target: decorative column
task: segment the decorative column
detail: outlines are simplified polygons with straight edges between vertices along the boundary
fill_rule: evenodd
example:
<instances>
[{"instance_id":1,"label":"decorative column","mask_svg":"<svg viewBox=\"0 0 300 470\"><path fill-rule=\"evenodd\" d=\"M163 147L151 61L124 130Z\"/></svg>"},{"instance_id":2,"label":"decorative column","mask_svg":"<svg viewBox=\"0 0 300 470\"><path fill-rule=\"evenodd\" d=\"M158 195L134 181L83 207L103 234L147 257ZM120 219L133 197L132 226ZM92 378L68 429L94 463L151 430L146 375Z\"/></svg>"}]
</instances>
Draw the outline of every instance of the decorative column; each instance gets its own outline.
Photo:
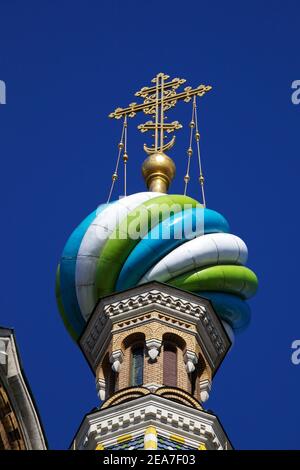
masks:
<instances>
[{"instance_id":1,"label":"decorative column","mask_svg":"<svg viewBox=\"0 0 300 470\"><path fill-rule=\"evenodd\" d=\"M120 350L116 350L111 353L110 360L111 365L112 363L112 368L114 372L119 373L120 368L122 361L123 363L124 356L123 352Z\"/></svg>"},{"instance_id":2,"label":"decorative column","mask_svg":"<svg viewBox=\"0 0 300 470\"><path fill-rule=\"evenodd\" d=\"M211 389L211 382L209 379L205 379L200 381L200 398L202 403L208 400L210 391Z\"/></svg>"},{"instance_id":3,"label":"decorative column","mask_svg":"<svg viewBox=\"0 0 300 470\"><path fill-rule=\"evenodd\" d=\"M195 368L196 363L197 365L198 359L198 358L195 352L187 350L184 355L184 360L186 367L187 373L191 373L194 372Z\"/></svg>"},{"instance_id":4,"label":"decorative column","mask_svg":"<svg viewBox=\"0 0 300 470\"><path fill-rule=\"evenodd\" d=\"M144 443L144 449L147 450L157 450L157 432L155 427L154 426L150 426L145 430Z\"/></svg>"},{"instance_id":5,"label":"decorative column","mask_svg":"<svg viewBox=\"0 0 300 470\"><path fill-rule=\"evenodd\" d=\"M98 379L96 382L96 386L97 394L100 400L100 401L104 401L106 397L106 384L104 379Z\"/></svg>"}]
</instances>

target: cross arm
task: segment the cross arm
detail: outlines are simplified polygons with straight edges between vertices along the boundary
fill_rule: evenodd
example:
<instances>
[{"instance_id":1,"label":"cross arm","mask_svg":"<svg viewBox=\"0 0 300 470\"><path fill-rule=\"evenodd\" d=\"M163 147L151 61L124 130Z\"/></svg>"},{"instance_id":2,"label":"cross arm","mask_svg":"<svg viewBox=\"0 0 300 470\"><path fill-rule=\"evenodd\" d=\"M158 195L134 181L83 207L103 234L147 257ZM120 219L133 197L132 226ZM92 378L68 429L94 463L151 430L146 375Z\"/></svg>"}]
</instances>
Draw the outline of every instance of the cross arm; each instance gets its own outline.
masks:
<instances>
[{"instance_id":1,"label":"cross arm","mask_svg":"<svg viewBox=\"0 0 300 470\"><path fill-rule=\"evenodd\" d=\"M178 101L183 100L187 102L191 100L194 95L201 97L205 94L212 89L212 86L200 84L197 88L193 89L190 87L186 87L183 92L176 94L172 94L171 96L163 98L163 103L164 106L172 103L176 104ZM116 108L115 111L109 114L109 117L119 119L124 116L133 117L140 111L144 111L151 106L153 106L153 103L146 102L139 104L135 103L131 103L127 108ZM159 106L162 102L160 98L157 103Z\"/></svg>"}]
</instances>

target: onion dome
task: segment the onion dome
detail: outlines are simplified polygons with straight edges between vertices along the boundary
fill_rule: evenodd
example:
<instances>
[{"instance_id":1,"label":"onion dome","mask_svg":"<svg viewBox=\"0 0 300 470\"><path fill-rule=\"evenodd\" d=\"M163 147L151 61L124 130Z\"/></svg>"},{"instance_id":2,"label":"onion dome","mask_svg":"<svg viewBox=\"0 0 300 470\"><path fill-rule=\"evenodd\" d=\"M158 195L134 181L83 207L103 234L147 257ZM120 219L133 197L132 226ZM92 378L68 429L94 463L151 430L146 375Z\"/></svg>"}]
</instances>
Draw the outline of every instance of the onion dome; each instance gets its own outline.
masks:
<instances>
[{"instance_id":1,"label":"onion dome","mask_svg":"<svg viewBox=\"0 0 300 470\"><path fill-rule=\"evenodd\" d=\"M124 165L124 194L127 194L127 119L135 117L139 113L152 115L153 119L137 126L141 132L153 132L154 141L151 147L144 143L144 150L148 156L142 166L142 172L148 191L130 195L116 201L101 205L78 226L70 237L63 251L57 273L56 289L58 306L67 329L75 340L79 338L99 298L123 290L154 280L166 283L193 293L210 300L230 336L246 327L250 320L250 309L246 301L257 290L257 279L254 273L245 266L247 259L247 247L241 239L229 233L229 226L225 218L215 211L207 208L205 199L196 101L212 89L211 85L201 85L195 88L189 86L177 94L177 90L187 80L179 78L170 79L165 73L159 73L152 79L150 87L143 87L134 95L142 99L143 103L132 103L124 108L117 107L109 116L117 120L123 119L122 132L108 200L110 200L118 174L120 160ZM192 102L187 168L184 178L184 195L166 194L176 172L175 162L164 153L174 146L175 136L167 142L165 136L183 127L178 121L166 122L165 112L174 107L179 101ZM186 195L190 176L193 141L195 142L203 205Z\"/></svg>"},{"instance_id":2,"label":"onion dome","mask_svg":"<svg viewBox=\"0 0 300 470\"><path fill-rule=\"evenodd\" d=\"M204 207L194 199L187 196L166 194L155 192L140 192L110 203L101 205L84 220L74 231L65 245L57 272L56 290L58 307L66 327L73 338L78 340L99 298L123 290L154 280L166 283L209 299L228 332L239 332L249 324L251 312L246 300L256 292L258 282L254 273L245 266L248 254L246 245L240 238L230 233L228 222L222 215L215 211Z\"/></svg>"}]
</instances>

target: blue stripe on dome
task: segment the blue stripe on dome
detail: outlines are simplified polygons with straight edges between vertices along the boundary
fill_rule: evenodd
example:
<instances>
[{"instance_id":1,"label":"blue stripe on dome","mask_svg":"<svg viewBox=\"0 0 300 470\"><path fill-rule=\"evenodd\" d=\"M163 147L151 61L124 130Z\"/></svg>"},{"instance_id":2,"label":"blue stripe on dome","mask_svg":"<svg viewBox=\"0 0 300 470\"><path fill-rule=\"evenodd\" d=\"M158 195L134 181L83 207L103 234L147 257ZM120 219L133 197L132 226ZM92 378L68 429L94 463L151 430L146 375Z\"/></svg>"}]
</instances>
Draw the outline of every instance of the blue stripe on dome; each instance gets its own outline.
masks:
<instances>
[{"instance_id":1,"label":"blue stripe on dome","mask_svg":"<svg viewBox=\"0 0 300 470\"><path fill-rule=\"evenodd\" d=\"M198 292L197 295L204 298L210 300L216 312L220 318L228 323L233 329L235 333L241 332L249 325L251 318L251 310L249 305L246 301L235 295L222 293L218 292L209 292L206 291L202 292Z\"/></svg>"},{"instance_id":2,"label":"blue stripe on dome","mask_svg":"<svg viewBox=\"0 0 300 470\"><path fill-rule=\"evenodd\" d=\"M164 256L181 244L190 239L208 233L229 232L229 225L225 218L217 212L206 208L193 208L175 214L154 227L137 245L130 254L123 266L116 284L116 290L123 290L135 286L147 271ZM167 238L165 235L171 234Z\"/></svg>"},{"instance_id":3,"label":"blue stripe on dome","mask_svg":"<svg viewBox=\"0 0 300 470\"><path fill-rule=\"evenodd\" d=\"M78 304L76 290L75 279L77 255L78 255L79 248L86 231L95 218L107 205L104 204L100 206L81 222L81 224L73 231L66 244L63 251L60 264L60 282L61 298L65 314L68 319L69 323L71 323L78 336L80 335L85 325L85 321L82 315Z\"/></svg>"}]
</instances>

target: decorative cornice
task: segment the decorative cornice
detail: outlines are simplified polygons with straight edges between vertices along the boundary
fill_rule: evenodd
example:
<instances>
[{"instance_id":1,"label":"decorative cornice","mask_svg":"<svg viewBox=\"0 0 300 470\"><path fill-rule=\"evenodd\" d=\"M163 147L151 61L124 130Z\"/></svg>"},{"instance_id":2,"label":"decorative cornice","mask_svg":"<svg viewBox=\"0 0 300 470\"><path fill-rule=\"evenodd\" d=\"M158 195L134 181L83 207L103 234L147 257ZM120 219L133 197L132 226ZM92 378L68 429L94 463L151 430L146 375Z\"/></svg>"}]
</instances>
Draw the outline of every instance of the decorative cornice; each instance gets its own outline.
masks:
<instances>
[{"instance_id":1,"label":"decorative cornice","mask_svg":"<svg viewBox=\"0 0 300 470\"><path fill-rule=\"evenodd\" d=\"M204 443L208 449L231 449L232 447L217 417L204 411L195 409L160 396L148 393L148 394L135 399L129 402L125 402L115 406L100 410L86 416L75 437L73 447L77 449L94 449L99 442L107 446L118 436L122 436L123 433L135 435L142 434L148 426L152 425L156 426L157 432L163 434L176 434L182 436L191 447L198 448L201 443Z\"/></svg>"},{"instance_id":2,"label":"decorative cornice","mask_svg":"<svg viewBox=\"0 0 300 470\"><path fill-rule=\"evenodd\" d=\"M136 327L137 321L142 322L151 321L151 317L148 313L150 308L162 313L159 321L167 321L167 314L173 318L172 327L187 329L191 323L195 324L201 340L201 345L207 360L211 366L214 372L230 348L230 342L221 322L214 311L209 301L195 295L158 282L152 282L123 292L118 293L100 300L92 315L80 340L80 344L85 355L93 370L103 349L103 340L107 343L113 325L118 324L119 328L130 328L131 320ZM101 336L102 345L98 344Z\"/></svg>"},{"instance_id":3,"label":"decorative cornice","mask_svg":"<svg viewBox=\"0 0 300 470\"><path fill-rule=\"evenodd\" d=\"M206 311L206 307L200 303L197 303L185 300L178 296L174 296L157 289L152 289L138 295L135 295L119 301L106 305L103 310L106 315L110 317L140 308L149 305L154 305L163 306L181 313L191 315L197 318L204 318Z\"/></svg>"}]
</instances>

